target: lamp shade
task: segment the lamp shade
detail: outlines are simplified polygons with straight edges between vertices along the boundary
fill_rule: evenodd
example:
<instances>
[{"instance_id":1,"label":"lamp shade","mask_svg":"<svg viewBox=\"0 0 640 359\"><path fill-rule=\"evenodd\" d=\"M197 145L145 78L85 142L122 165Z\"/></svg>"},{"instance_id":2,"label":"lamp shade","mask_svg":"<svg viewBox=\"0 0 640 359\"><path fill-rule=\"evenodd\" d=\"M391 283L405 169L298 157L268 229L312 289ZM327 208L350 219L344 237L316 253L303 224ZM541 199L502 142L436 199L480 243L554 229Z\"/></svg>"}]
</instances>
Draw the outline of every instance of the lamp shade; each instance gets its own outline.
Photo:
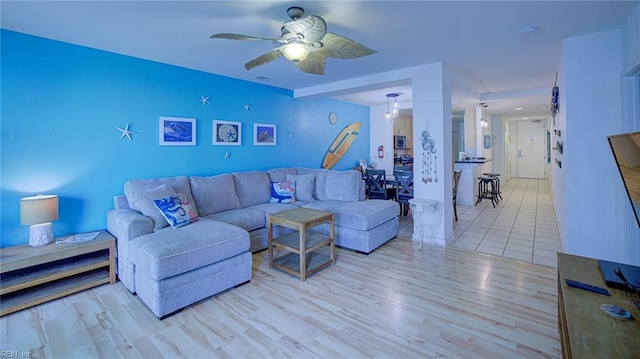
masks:
<instances>
[{"instance_id":1,"label":"lamp shade","mask_svg":"<svg viewBox=\"0 0 640 359\"><path fill-rule=\"evenodd\" d=\"M21 225L30 225L55 221L58 219L58 195L38 195L34 196L21 198L20 205L20 221Z\"/></svg>"}]
</instances>

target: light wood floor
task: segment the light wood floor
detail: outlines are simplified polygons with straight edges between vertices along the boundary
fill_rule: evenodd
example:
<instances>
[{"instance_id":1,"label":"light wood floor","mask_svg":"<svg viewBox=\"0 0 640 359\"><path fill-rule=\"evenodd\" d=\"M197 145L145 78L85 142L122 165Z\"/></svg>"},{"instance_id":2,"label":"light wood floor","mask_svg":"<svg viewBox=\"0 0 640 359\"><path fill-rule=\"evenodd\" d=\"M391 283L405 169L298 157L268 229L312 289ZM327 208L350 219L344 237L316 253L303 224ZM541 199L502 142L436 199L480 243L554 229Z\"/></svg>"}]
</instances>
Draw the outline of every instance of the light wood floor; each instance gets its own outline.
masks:
<instances>
[{"instance_id":1,"label":"light wood floor","mask_svg":"<svg viewBox=\"0 0 640 359\"><path fill-rule=\"evenodd\" d=\"M138 298L129 294L121 283L103 286L0 318L0 350L29 351L31 358L139 358L208 358L281 357L304 358L430 358L435 357L458 358L559 358L561 354L557 322L556 269L506 258L461 250L426 246L417 251L409 239L395 238L368 256L339 248L336 264L311 276L304 282L283 272L267 267L265 251L255 254L253 278L251 282L195 304L160 322Z\"/></svg>"}]
</instances>

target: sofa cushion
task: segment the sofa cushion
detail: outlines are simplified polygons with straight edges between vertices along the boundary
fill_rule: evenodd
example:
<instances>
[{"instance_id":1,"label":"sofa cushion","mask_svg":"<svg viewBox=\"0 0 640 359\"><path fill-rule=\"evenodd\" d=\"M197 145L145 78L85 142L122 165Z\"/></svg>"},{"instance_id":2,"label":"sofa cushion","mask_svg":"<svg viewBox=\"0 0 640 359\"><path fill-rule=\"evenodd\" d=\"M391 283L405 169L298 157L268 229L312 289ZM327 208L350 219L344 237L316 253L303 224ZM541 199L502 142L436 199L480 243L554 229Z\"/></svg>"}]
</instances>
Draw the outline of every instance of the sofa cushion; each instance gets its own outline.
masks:
<instances>
[{"instance_id":1,"label":"sofa cushion","mask_svg":"<svg viewBox=\"0 0 640 359\"><path fill-rule=\"evenodd\" d=\"M132 204L144 215L151 219L153 223L153 231L155 232L169 225L162 213L155 205L153 201L160 198L165 198L176 194L174 190L169 186L165 184L162 184L156 187L143 190L132 191L129 197Z\"/></svg>"},{"instance_id":2,"label":"sofa cushion","mask_svg":"<svg viewBox=\"0 0 640 359\"><path fill-rule=\"evenodd\" d=\"M157 208L162 214L171 227L175 229L192 223L198 220L198 214L193 203L188 202L184 194L180 193L169 197L152 200Z\"/></svg>"},{"instance_id":3,"label":"sofa cushion","mask_svg":"<svg viewBox=\"0 0 640 359\"><path fill-rule=\"evenodd\" d=\"M245 208L256 204L269 202L270 198L270 182L267 173L263 171L251 171L249 172L237 172L233 173L233 177L237 194L242 208Z\"/></svg>"},{"instance_id":4,"label":"sofa cushion","mask_svg":"<svg viewBox=\"0 0 640 359\"><path fill-rule=\"evenodd\" d=\"M331 212L336 213L335 220L336 226L341 226L366 231L392 219L400 214L400 208L398 203L394 201L382 200L369 200L365 201L348 202L342 201L316 201L307 203L302 207Z\"/></svg>"},{"instance_id":5,"label":"sofa cushion","mask_svg":"<svg viewBox=\"0 0 640 359\"><path fill-rule=\"evenodd\" d=\"M192 193L199 215L204 217L212 214L229 210L241 208L240 202L236 193L233 177L230 173L206 177L193 176L189 178Z\"/></svg>"},{"instance_id":6,"label":"sofa cushion","mask_svg":"<svg viewBox=\"0 0 640 359\"><path fill-rule=\"evenodd\" d=\"M315 186L314 191L314 198L318 200L326 200L325 195L326 181L327 173L331 171L324 169L301 168L298 168L298 175L312 174L316 176Z\"/></svg>"},{"instance_id":7,"label":"sofa cushion","mask_svg":"<svg viewBox=\"0 0 640 359\"><path fill-rule=\"evenodd\" d=\"M294 203L296 199L295 194L296 189L295 186L295 181L290 181L287 180L279 182L270 182L270 187L271 195L269 203Z\"/></svg>"},{"instance_id":8,"label":"sofa cushion","mask_svg":"<svg viewBox=\"0 0 640 359\"><path fill-rule=\"evenodd\" d=\"M236 226L221 222L203 218L187 226L175 229L166 228L157 232L138 237L129 242L129 259L136 267L136 271L142 271L155 280L159 280L181 274L239 254L248 251L250 243L248 232Z\"/></svg>"},{"instance_id":9,"label":"sofa cushion","mask_svg":"<svg viewBox=\"0 0 640 359\"><path fill-rule=\"evenodd\" d=\"M187 197L189 201L193 202L193 198L192 196L188 178L185 176L178 176L174 177L157 178L147 179L140 179L127 181L124 186L124 191L130 208L136 211L141 212L141 211L132 201L132 192L142 191L160 186L160 185L165 184L169 186L177 193L182 193Z\"/></svg>"},{"instance_id":10,"label":"sofa cushion","mask_svg":"<svg viewBox=\"0 0 640 359\"><path fill-rule=\"evenodd\" d=\"M297 174L297 169L295 168L279 168L275 169L272 169L267 171L268 176L271 182L278 182L286 180L288 175L293 175Z\"/></svg>"},{"instance_id":11,"label":"sofa cushion","mask_svg":"<svg viewBox=\"0 0 640 359\"><path fill-rule=\"evenodd\" d=\"M246 230L249 231L265 227L266 223L265 215L262 211L254 209L244 208L220 212L207 216L207 218L216 220L237 226Z\"/></svg>"},{"instance_id":12,"label":"sofa cushion","mask_svg":"<svg viewBox=\"0 0 640 359\"><path fill-rule=\"evenodd\" d=\"M315 177L317 177L313 174L297 175L287 174L286 179L291 181L295 181L295 196L296 200L303 201L314 201Z\"/></svg>"},{"instance_id":13,"label":"sofa cushion","mask_svg":"<svg viewBox=\"0 0 640 359\"><path fill-rule=\"evenodd\" d=\"M358 201L359 186L362 179L361 175L358 171L350 170L345 171L328 171L326 176L325 195L325 200L344 201Z\"/></svg>"}]
</instances>

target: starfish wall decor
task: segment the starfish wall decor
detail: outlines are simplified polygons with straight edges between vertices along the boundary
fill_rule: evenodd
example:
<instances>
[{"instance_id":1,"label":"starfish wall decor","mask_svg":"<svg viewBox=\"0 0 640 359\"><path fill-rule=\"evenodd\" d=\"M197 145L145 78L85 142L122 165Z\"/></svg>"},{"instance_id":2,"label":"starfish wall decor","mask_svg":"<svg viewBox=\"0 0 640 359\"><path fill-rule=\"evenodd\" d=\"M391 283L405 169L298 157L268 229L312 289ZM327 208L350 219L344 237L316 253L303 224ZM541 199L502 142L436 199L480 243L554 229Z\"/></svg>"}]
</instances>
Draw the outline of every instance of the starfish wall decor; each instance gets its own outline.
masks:
<instances>
[{"instance_id":1,"label":"starfish wall decor","mask_svg":"<svg viewBox=\"0 0 640 359\"><path fill-rule=\"evenodd\" d=\"M129 130L129 123L127 123L125 127L126 128L123 128L116 126L116 129L122 132L122 134L120 138L121 139L125 137L126 137L130 140L132 140L131 134L134 134L135 132Z\"/></svg>"}]
</instances>

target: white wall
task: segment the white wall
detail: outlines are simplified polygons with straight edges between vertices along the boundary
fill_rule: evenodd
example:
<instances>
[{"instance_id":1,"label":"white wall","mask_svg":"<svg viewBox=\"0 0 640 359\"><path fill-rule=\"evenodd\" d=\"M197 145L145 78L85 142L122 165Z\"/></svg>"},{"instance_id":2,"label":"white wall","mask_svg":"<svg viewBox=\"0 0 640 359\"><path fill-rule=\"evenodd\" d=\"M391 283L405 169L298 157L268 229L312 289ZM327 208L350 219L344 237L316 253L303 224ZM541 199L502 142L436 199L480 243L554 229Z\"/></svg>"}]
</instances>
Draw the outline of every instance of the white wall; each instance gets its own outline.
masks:
<instances>
[{"instance_id":1,"label":"white wall","mask_svg":"<svg viewBox=\"0 0 640 359\"><path fill-rule=\"evenodd\" d=\"M638 4L628 18L622 29L623 37L623 56L625 61L623 65L626 77L623 80L623 103L624 121L623 128L625 132L640 131L640 4ZM640 231L636 222L634 214L630 206L628 206L626 213L627 224L625 238L628 238L627 249L629 256L629 263L640 264Z\"/></svg>"},{"instance_id":2,"label":"white wall","mask_svg":"<svg viewBox=\"0 0 640 359\"><path fill-rule=\"evenodd\" d=\"M374 161L376 169L383 169L390 173L393 171L394 160L393 156L394 152L393 133L393 123L386 123L385 116L387 110L386 105L381 106L374 106L370 107L370 158L366 159L370 164ZM384 146L384 158L380 159L377 150L380 145Z\"/></svg>"},{"instance_id":3,"label":"white wall","mask_svg":"<svg viewBox=\"0 0 640 359\"><path fill-rule=\"evenodd\" d=\"M505 157L506 152L505 143L505 132L502 117L498 116L492 115L490 121L490 132L493 138L492 156L492 171L501 174L502 181L506 181L509 177L505 171Z\"/></svg>"},{"instance_id":4,"label":"white wall","mask_svg":"<svg viewBox=\"0 0 640 359\"><path fill-rule=\"evenodd\" d=\"M477 149L477 124L476 113L476 107L470 107L465 109L464 123L465 131L465 145L464 152L470 152L472 149L475 150Z\"/></svg>"},{"instance_id":5,"label":"white wall","mask_svg":"<svg viewBox=\"0 0 640 359\"><path fill-rule=\"evenodd\" d=\"M560 107L555 128L562 130L564 155L552 154L562 160L562 168L552 165L552 188L564 250L569 253L624 262L629 262L629 256L626 252L628 237L625 238L623 216L626 204L624 194L621 190L616 168L606 136L622 131L622 41L621 30L613 30L565 39L559 70Z\"/></svg>"},{"instance_id":6,"label":"white wall","mask_svg":"<svg viewBox=\"0 0 640 359\"><path fill-rule=\"evenodd\" d=\"M624 65L625 72L640 65L640 4L638 4L631 13L623 27L623 43Z\"/></svg>"}]
</instances>

